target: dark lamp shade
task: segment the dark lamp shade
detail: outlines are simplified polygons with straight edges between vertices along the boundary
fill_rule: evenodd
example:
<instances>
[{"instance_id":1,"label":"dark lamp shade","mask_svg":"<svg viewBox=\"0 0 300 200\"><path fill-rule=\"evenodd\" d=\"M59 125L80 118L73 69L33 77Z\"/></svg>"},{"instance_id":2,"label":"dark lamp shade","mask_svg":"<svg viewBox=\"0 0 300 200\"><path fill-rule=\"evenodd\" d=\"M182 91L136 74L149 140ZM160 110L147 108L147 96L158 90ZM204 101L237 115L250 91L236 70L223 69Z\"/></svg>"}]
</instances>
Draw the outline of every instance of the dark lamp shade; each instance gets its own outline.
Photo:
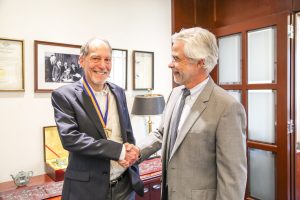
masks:
<instances>
[{"instance_id":1,"label":"dark lamp shade","mask_svg":"<svg viewBox=\"0 0 300 200\"><path fill-rule=\"evenodd\" d=\"M155 115L162 114L163 111L165 106L165 101L163 96L162 95L154 94L151 94L147 95L139 95L135 96L131 114L132 113L134 115Z\"/></svg>"}]
</instances>

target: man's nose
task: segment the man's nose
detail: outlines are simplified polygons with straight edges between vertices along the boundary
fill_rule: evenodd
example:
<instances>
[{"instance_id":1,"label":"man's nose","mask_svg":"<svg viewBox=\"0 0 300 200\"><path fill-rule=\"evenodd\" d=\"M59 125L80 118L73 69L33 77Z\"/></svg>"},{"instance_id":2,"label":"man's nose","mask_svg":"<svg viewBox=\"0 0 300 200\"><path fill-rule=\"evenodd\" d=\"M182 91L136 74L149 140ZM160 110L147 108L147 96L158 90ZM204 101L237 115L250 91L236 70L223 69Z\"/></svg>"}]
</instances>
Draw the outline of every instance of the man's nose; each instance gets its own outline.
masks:
<instances>
[{"instance_id":1,"label":"man's nose","mask_svg":"<svg viewBox=\"0 0 300 200\"><path fill-rule=\"evenodd\" d=\"M169 68L174 68L175 67L174 64L173 59L168 65Z\"/></svg>"}]
</instances>

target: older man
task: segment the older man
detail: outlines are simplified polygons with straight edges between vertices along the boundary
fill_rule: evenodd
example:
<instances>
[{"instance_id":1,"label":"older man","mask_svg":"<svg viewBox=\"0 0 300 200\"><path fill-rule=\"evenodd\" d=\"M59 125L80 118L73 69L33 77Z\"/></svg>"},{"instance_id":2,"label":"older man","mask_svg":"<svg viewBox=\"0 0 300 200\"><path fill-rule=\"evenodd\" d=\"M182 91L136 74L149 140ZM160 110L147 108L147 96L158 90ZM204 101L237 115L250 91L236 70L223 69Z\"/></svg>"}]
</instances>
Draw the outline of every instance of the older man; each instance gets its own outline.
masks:
<instances>
[{"instance_id":1,"label":"older man","mask_svg":"<svg viewBox=\"0 0 300 200\"><path fill-rule=\"evenodd\" d=\"M84 71L84 77L79 81L62 87L56 90L52 94L52 104L54 108L55 115L55 119L64 148L69 151L69 164L66 171L62 195L62 199L79 200L132 200L136 197L134 191L143 196L143 184L139 176L138 166L134 165L130 167L138 158L138 154L132 146L135 142L128 112L124 90L116 85L107 81L112 67L111 61L112 49L106 40L95 38L90 40L82 46L79 62Z\"/></svg>"}]
</instances>

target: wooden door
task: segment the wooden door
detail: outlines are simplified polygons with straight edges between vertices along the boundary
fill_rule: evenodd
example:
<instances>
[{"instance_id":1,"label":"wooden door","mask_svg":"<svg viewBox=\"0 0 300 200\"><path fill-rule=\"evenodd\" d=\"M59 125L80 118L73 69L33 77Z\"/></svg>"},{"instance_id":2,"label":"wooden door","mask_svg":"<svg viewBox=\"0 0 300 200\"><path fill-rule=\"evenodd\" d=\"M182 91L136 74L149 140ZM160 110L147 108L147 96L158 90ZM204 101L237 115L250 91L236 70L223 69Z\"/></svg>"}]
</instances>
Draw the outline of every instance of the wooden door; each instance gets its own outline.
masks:
<instances>
[{"instance_id":1,"label":"wooden door","mask_svg":"<svg viewBox=\"0 0 300 200\"><path fill-rule=\"evenodd\" d=\"M217 83L240 101L244 105L247 115L247 143L248 177L246 194L245 199L278 200L286 200L291 199L291 143L289 130L290 118L290 50L290 41L288 33L288 29L290 14L288 13L277 14L245 21L244 22L215 29L213 32L217 35L219 46L219 64L212 74L213 78Z\"/></svg>"}]
</instances>

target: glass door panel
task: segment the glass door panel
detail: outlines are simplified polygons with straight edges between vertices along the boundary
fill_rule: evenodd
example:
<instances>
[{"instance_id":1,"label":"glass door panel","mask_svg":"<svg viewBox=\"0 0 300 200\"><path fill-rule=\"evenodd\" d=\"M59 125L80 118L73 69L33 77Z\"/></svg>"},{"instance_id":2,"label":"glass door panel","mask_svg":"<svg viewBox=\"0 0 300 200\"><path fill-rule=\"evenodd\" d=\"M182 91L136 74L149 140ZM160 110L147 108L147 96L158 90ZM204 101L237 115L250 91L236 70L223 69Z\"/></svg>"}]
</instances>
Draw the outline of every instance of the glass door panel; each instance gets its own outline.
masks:
<instances>
[{"instance_id":1,"label":"glass door panel","mask_svg":"<svg viewBox=\"0 0 300 200\"><path fill-rule=\"evenodd\" d=\"M241 91L239 90L227 90L228 93L232 96L238 101L241 103Z\"/></svg>"},{"instance_id":2,"label":"glass door panel","mask_svg":"<svg viewBox=\"0 0 300 200\"><path fill-rule=\"evenodd\" d=\"M247 36L248 42L248 83L252 84L255 83L275 83L277 59L276 50L276 27L270 27L268 28L260 29L248 32Z\"/></svg>"},{"instance_id":3,"label":"glass door panel","mask_svg":"<svg viewBox=\"0 0 300 200\"><path fill-rule=\"evenodd\" d=\"M219 83L222 84L240 84L241 82L241 34L234 34L236 35L225 36L218 39L219 47L219 68L218 66L219 74Z\"/></svg>"},{"instance_id":4,"label":"glass door panel","mask_svg":"<svg viewBox=\"0 0 300 200\"><path fill-rule=\"evenodd\" d=\"M276 92L272 90L249 90L248 93L248 139L256 141L271 143L275 143L275 121L276 99Z\"/></svg>"},{"instance_id":5,"label":"glass door panel","mask_svg":"<svg viewBox=\"0 0 300 200\"><path fill-rule=\"evenodd\" d=\"M275 175L276 171L275 162L275 156L272 152L249 148L249 168L250 192L250 196L258 199L265 200L275 200Z\"/></svg>"}]
</instances>

